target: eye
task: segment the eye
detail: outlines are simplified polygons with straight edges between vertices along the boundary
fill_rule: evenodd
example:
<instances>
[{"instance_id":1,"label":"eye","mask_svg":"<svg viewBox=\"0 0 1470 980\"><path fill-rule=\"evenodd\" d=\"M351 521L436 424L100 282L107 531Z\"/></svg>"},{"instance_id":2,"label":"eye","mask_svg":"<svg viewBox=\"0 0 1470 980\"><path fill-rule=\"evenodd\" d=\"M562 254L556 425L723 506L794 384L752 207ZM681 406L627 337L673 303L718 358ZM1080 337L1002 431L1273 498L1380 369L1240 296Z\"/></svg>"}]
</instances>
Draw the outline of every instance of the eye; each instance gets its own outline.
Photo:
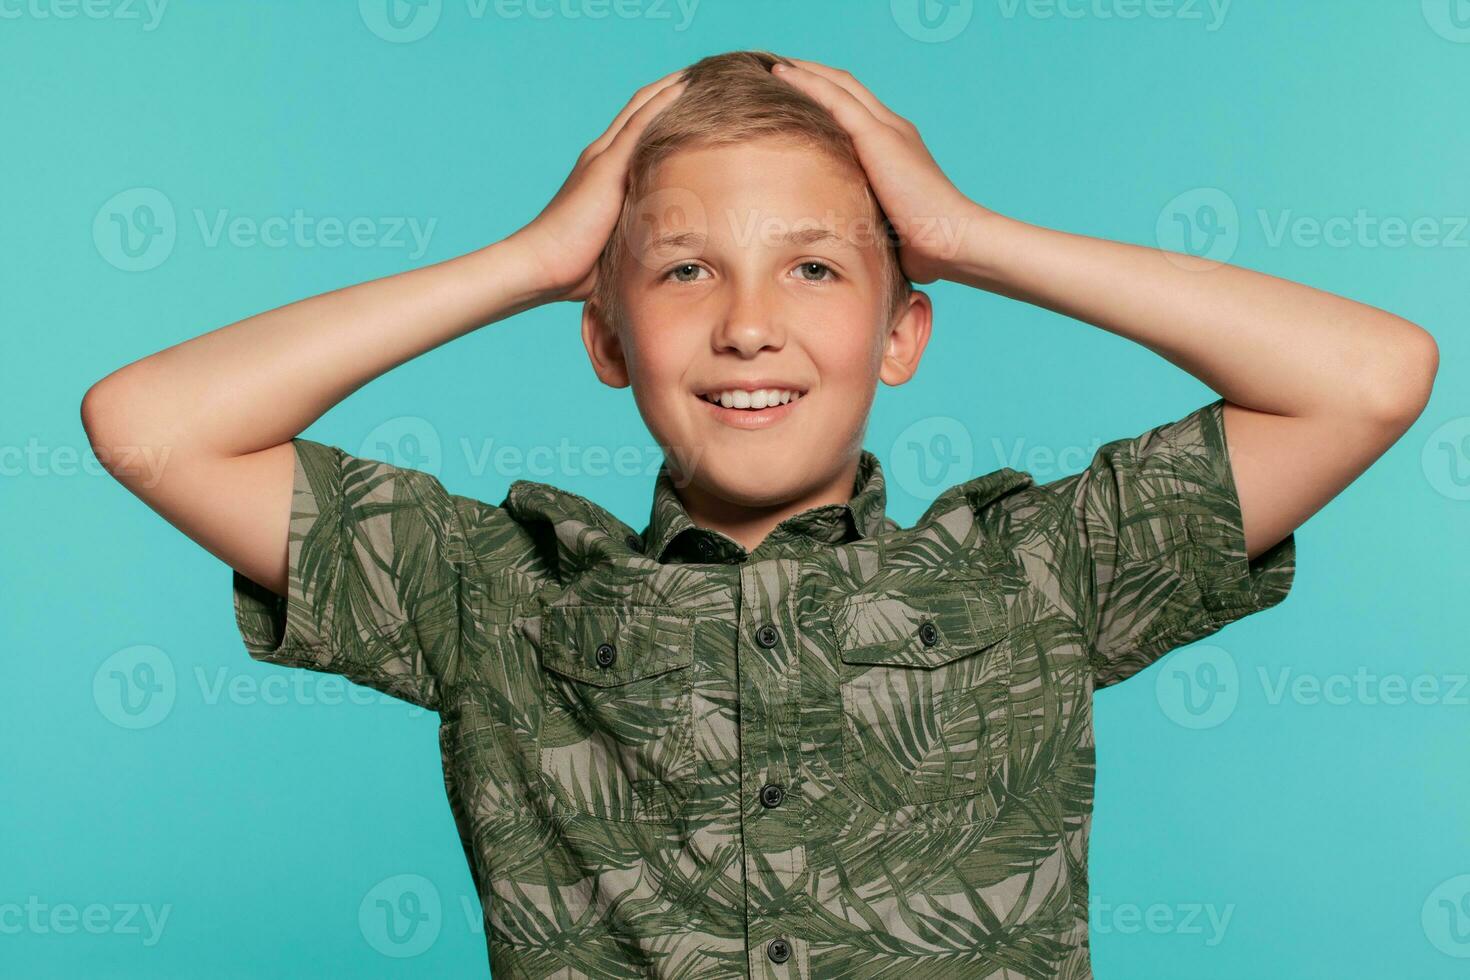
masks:
<instances>
[{"instance_id":1,"label":"eye","mask_svg":"<svg viewBox=\"0 0 1470 980\"><path fill-rule=\"evenodd\" d=\"M682 263L672 268L665 274L665 278L677 282L693 282L698 280L698 273L706 270L695 263Z\"/></svg>"},{"instance_id":2,"label":"eye","mask_svg":"<svg viewBox=\"0 0 1470 980\"><path fill-rule=\"evenodd\" d=\"M831 267L820 261L811 260L799 264L794 270L802 281L809 282L819 282L828 281L837 275Z\"/></svg>"}]
</instances>

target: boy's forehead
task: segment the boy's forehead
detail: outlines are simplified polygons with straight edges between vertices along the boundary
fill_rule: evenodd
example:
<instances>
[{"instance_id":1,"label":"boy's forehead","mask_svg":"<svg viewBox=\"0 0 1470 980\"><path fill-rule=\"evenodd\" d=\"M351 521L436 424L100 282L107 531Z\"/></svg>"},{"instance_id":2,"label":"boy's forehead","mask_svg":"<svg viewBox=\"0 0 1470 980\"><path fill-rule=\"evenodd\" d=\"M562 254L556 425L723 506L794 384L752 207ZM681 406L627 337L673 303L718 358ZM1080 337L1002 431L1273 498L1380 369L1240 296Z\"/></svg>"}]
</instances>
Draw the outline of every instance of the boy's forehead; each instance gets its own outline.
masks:
<instances>
[{"instance_id":1,"label":"boy's forehead","mask_svg":"<svg viewBox=\"0 0 1470 980\"><path fill-rule=\"evenodd\" d=\"M831 246L863 249L883 241L863 173L833 153L783 140L763 139L734 144L680 149L664 159L650 175L633 213L641 248L691 247L708 242L731 241L743 245L811 245L822 241Z\"/></svg>"}]
</instances>

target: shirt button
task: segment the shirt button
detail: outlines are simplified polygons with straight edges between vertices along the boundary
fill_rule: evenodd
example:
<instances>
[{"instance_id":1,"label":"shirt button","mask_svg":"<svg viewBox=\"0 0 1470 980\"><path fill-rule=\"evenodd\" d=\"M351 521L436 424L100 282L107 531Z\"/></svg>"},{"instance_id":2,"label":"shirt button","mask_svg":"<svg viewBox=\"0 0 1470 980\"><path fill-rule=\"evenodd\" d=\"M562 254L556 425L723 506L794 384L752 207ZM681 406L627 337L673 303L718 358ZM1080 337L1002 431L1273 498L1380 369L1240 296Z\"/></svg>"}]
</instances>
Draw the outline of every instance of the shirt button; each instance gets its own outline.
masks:
<instances>
[{"instance_id":1,"label":"shirt button","mask_svg":"<svg viewBox=\"0 0 1470 980\"><path fill-rule=\"evenodd\" d=\"M616 659L616 650L613 644L604 642L598 645L595 651L596 662L602 667L607 667L613 664Z\"/></svg>"},{"instance_id":2,"label":"shirt button","mask_svg":"<svg viewBox=\"0 0 1470 980\"><path fill-rule=\"evenodd\" d=\"M918 631L918 635L922 643L926 646L934 646L938 641L938 630L931 621L926 620L920 624Z\"/></svg>"},{"instance_id":3,"label":"shirt button","mask_svg":"<svg viewBox=\"0 0 1470 980\"><path fill-rule=\"evenodd\" d=\"M769 943L767 949L768 958L773 962L778 963L782 963L789 959L791 952L790 944L785 940L781 938L776 938Z\"/></svg>"},{"instance_id":4,"label":"shirt button","mask_svg":"<svg viewBox=\"0 0 1470 980\"><path fill-rule=\"evenodd\" d=\"M630 549L634 551L640 551L642 547L641 538L636 534L630 534L625 538L625 542Z\"/></svg>"},{"instance_id":5,"label":"shirt button","mask_svg":"<svg viewBox=\"0 0 1470 980\"><path fill-rule=\"evenodd\" d=\"M772 625L768 623L759 627L755 633L755 637L758 644L765 648L771 648L775 646L779 638L779 634L776 628Z\"/></svg>"},{"instance_id":6,"label":"shirt button","mask_svg":"<svg viewBox=\"0 0 1470 980\"><path fill-rule=\"evenodd\" d=\"M761 788L760 795L760 800L763 806L769 808L773 808L781 804L784 798L784 791L782 787L773 783L768 783Z\"/></svg>"}]
</instances>

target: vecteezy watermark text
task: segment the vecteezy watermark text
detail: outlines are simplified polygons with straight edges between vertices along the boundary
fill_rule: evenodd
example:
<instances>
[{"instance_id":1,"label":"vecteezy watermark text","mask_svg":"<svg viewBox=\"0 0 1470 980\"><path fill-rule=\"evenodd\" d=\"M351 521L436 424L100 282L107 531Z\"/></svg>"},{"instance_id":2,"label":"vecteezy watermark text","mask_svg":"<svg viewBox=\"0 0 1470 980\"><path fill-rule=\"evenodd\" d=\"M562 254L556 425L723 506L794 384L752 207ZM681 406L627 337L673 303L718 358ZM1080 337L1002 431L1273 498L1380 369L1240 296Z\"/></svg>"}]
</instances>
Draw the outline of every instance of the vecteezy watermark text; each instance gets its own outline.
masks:
<instances>
[{"instance_id":1,"label":"vecteezy watermark text","mask_svg":"<svg viewBox=\"0 0 1470 980\"><path fill-rule=\"evenodd\" d=\"M420 259L427 251L438 219L398 215L313 215L299 207L282 214L255 215L239 213L230 208L195 208L190 211L199 242L205 248L334 249L338 248L404 250L410 259ZM151 187L134 187L115 194L98 209L93 222L93 242L101 257L116 268L132 273L158 268L172 254L182 229L172 201L163 192Z\"/></svg>"},{"instance_id":2,"label":"vecteezy watermark text","mask_svg":"<svg viewBox=\"0 0 1470 980\"><path fill-rule=\"evenodd\" d=\"M151 32L159 26L170 0L0 0L0 20L72 20L80 17L90 20L111 20L125 23L140 22L142 32Z\"/></svg>"},{"instance_id":3,"label":"vecteezy watermark text","mask_svg":"<svg viewBox=\"0 0 1470 980\"><path fill-rule=\"evenodd\" d=\"M676 33L686 31L693 21L701 0L463 0L463 13L468 20L476 22L491 18L500 21L569 21L638 20L671 27ZM449 5L440 0L359 0L359 13L364 24L372 34L385 41L398 44L410 43L423 39L435 30Z\"/></svg>"},{"instance_id":4,"label":"vecteezy watermark text","mask_svg":"<svg viewBox=\"0 0 1470 980\"><path fill-rule=\"evenodd\" d=\"M90 902L83 905L70 902L47 902L35 894L27 896L25 902L0 902L0 935L72 935L76 934L134 936L141 937L142 946L151 948L159 942L173 908L172 902L156 907L150 903L119 902L115 903Z\"/></svg>"},{"instance_id":5,"label":"vecteezy watermark text","mask_svg":"<svg viewBox=\"0 0 1470 980\"><path fill-rule=\"evenodd\" d=\"M1145 906L1129 903L1106 903L1094 896L1089 901L1090 910L1089 919L1091 929L1098 934L1136 934L1140 933L1203 936L1203 944L1208 947L1218 946L1223 940L1235 910L1234 902L1221 906L1212 903L1153 903Z\"/></svg>"}]
</instances>

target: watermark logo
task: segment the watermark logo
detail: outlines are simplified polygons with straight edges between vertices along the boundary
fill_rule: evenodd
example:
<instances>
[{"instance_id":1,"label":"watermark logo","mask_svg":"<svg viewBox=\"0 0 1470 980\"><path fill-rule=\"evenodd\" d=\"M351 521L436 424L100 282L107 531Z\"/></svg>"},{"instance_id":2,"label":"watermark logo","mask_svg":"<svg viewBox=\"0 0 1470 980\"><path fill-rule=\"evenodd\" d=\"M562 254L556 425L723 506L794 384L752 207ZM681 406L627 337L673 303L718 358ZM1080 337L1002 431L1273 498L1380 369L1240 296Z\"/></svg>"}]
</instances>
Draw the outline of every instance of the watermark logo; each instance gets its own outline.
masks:
<instances>
[{"instance_id":1,"label":"watermark logo","mask_svg":"<svg viewBox=\"0 0 1470 980\"><path fill-rule=\"evenodd\" d=\"M604 445L577 442L563 435L554 442L519 444L503 442L491 437L476 440L462 435L448 450L452 455L457 448L468 476L479 478L489 474L506 479L551 482L570 479L614 477L648 479L656 476L670 450L691 470L698 465L704 447L665 447L657 443ZM419 470L437 477L443 472L445 450L438 428L420 416L399 416L377 425L361 440L355 455L360 458L378 460L403 469ZM677 487L685 484L678 475L670 472Z\"/></svg>"},{"instance_id":2,"label":"watermark logo","mask_svg":"<svg viewBox=\"0 0 1470 980\"><path fill-rule=\"evenodd\" d=\"M427 252L438 218L421 219L414 216L358 216L310 215L299 207L288 213L260 217L235 213L226 208L189 210L202 247L329 249L344 247L406 250L410 258L419 259ZM122 271L139 272L155 269L170 257L182 230L171 200L156 188L134 187L114 195L98 209L93 222L93 243L104 260Z\"/></svg>"},{"instance_id":3,"label":"watermark logo","mask_svg":"<svg viewBox=\"0 0 1470 980\"><path fill-rule=\"evenodd\" d=\"M951 258L957 254L963 245L971 219L969 215L915 215L896 225L868 215L853 216L830 208L820 215L809 214L798 217L769 213L756 208L729 208L724 211L730 238L742 247L760 245L777 248L797 243L818 243L834 239L844 241L859 249L915 246Z\"/></svg>"},{"instance_id":4,"label":"watermark logo","mask_svg":"<svg viewBox=\"0 0 1470 980\"><path fill-rule=\"evenodd\" d=\"M1323 247L1338 249L1470 249L1470 215L1399 215L1375 213L1364 206L1350 212L1320 217L1290 209L1255 209L1262 243L1273 250L1287 246L1304 249ZM1159 214L1155 237L1170 259L1185 269L1207 270L1231 260L1246 230L1234 199L1218 188L1198 188L1175 197Z\"/></svg>"},{"instance_id":5,"label":"watermark logo","mask_svg":"<svg viewBox=\"0 0 1470 980\"><path fill-rule=\"evenodd\" d=\"M498 21L604 20L610 17L626 20L668 21L675 32L683 32L691 25L699 5L699 0L464 0L463 14L469 21L478 22L492 16ZM359 11L362 21L372 34L391 43L409 43L420 40L436 29L443 12L443 0L359 0Z\"/></svg>"},{"instance_id":6,"label":"watermark logo","mask_svg":"<svg viewBox=\"0 0 1470 980\"><path fill-rule=\"evenodd\" d=\"M194 680L201 703L211 707L225 705L246 707L319 706L333 707L345 704L362 706L391 705L397 708L406 707L408 716L416 718L426 713L426 709L370 687L349 681L344 675L305 670L282 670L261 676L236 672L226 667L216 668L211 675L202 667L196 666L193 671Z\"/></svg>"},{"instance_id":7,"label":"watermark logo","mask_svg":"<svg viewBox=\"0 0 1470 980\"><path fill-rule=\"evenodd\" d=\"M345 219L332 215L314 216L297 207L288 215L271 215L261 218L250 215L234 214L228 209L215 209L212 215L197 207L192 211L202 244L212 249L226 243L235 248L262 246L275 249L339 248L345 245L358 249L407 249L410 258L419 259L427 252L438 218L422 221L414 216L390 216L372 217L360 215Z\"/></svg>"},{"instance_id":8,"label":"watermark logo","mask_svg":"<svg viewBox=\"0 0 1470 980\"><path fill-rule=\"evenodd\" d=\"M1431 706L1464 708L1470 705L1470 673L1423 674L1379 673L1364 664L1351 671L1321 674L1298 670L1290 666L1256 667L1251 694L1260 693L1260 702L1272 708L1288 704L1312 707L1364 706L1368 707ZM1244 695L1248 680L1241 676L1231 654L1214 646L1193 646L1182 649L1160 665L1156 680L1156 698L1165 715L1184 728L1201 729L1216 727L1229 718Z\"/></svg>"},{"instance_id":9,"label":"watermark logo","mask_svg":"<svg viewBox=\"0 0 1470 980\"><path fill-rule=\"evenodd\" d=\"M930 500L939 493L968 477L974 465L974 445L969 429L959 420L951 417L935 416L921 419L906 427L894 440L889 455L893 476L898 486L911 495L921 500Z\"/></svg>"},{"instance_id":10,"label":"watermark logo","mask_svg":"<svg viewBox=\"0 0 1470 980\"><path fill-rule=\"evenodd\" d=\"M120 445L95 449L67 444L53 445L45 444L32 434L24 444L0 444L0 477L70 477L81 475L97 477L111 474L118 477L138 477L140 486L153 488L162 477L166 462L171 453L172 446Z\"/></svg>"},{"instance_id":11,"label":"watermark logo","mask_svg":"<svg viewBox=\"0 0 1470 980\"><path fill-rule=\"evenodd\" d=\"M975 0L890 0L890 10L894 21L904 33L915 40L926 43L939 43L953 39L965 30L973 16Z\"/></svg>"},{"instance_id":12,"label":"watermark logo","mask_svg":"<svg viewBox=\"0 0 1470 980\"><path fill-rule=\"evenodd\" d=\"M637 259L645 268L654 269L684 253L699 249L707 239L710 231L709 219L702 201L698 195L686 188L670 187L656 190L639 198L631 207L630 220L623 223L623 237L626 251Z\"/></svg>"},{"instance_id":13,"label":"watermark logo","mask_svg":"<svg viewBox=\"0 0 1470 980\"><path fill-rule=\"evenodd\" d=\"M138 937L143 947L152 948L159 943L173 908L172 902L156 906L150 903L119 902L115 903L92 902L84 905L70 902L47 902L37 895L30 895L24 904L14 901L0 903L0 935L77 935Z\"/></svg>"},{"instance_id":14,"label":"watermark logo","mask_svg":"<svg viewBox=\"0 0 1470 980\"><path fill-rule=\"evenodd\" d=\"M442 11L442 0L359 0L359 13L368 30L378 37L391 43L410 43L421 39L429 34L438 24Z\"/></svg>"},{"instance_id":15,"label":"watermark logo","mask_svg":"<svg viewBox=\"0 0 1470 980\"><path fill-rule=\"evenodd\" d=\"M1087 466L1101 448L1102 440L1096 436L1089 445L1072 445L1059 448L1046 445L1028 445L1024 438L1013 439L1008 447L998 436L991 439L991 449L1000 465L1028 473L1038 480L1045 480L1075 473Z\"/></svg>"},{"instance_id":16,"label":"watermark logo","mask_svg":"<svg viewBox=\"0 0 1470 980\"><path fill-rule=\"evenodd\" d=\"M1156 225L1156 239L1159 246L1173 263L1193 271L1211 269L1229 261L1237 249L1240 239L1240 218L1235 202L1227 193L1217 188L1196 188L1176 196L1160 212Z\"/></svg>"},{"instance_id":17,"label":"watermark logo","mask_svg":"<svg viewBox=\"0 0 1470 980\"><path fill-rule=\"evenodd\" d=\"M1335 215L1324 218L1297 214L1293 209L1284 209L1274 215L1265 209L1258 210L1257 214L1266 244L1274 249L1288 242L1298 248L1315 248L1323 245L1337 249L1466 248L1470 248L1470 215L1438 216L1422 215L1411 218L1395 215L1379 215L1359 207L1352 215Z\"/></svg>"},{"instance_id":18,"label":"watermark logo","mask_svg":"<svg viewBox=\"0 0 1470 980\"><path fill-rule=\"evenodd\" d=\"M70 20L82 15L90 20L111 20L121 22L140 22L144 33L153 31L159 26L168 4L168 0L6 0L0 3L0 20L18 20L24 18L36 20Z\"/></svg>"},{"instance_id":19,"label":"watermark logo","mask_svg":"<svg viewBox=\"0 0 1470 980\"><path fill-rule=\"evenodd\" d=\"M156 726L168 716L176 702L177 688L175 671L171 658L160 648L149 645L135 645L117 651L104 660L93 675L93 701L104 718L122 728L136 730Z\"/></svg>"},{"instance_id":20,"label":"watermark logo","mask_svg":"<svg viewBox=\"0 0 1470 980\"><path fill-rule=\"evenodd\" d=\"M371 430L361 442L357 455L364 458L376 459L397 467L420 470L437 476L441 472L443 457L440 437L436 428L424 418L413 416L400 416L384 422Z\"/></svg>"},{"instance_id":21,"label":"watermark logo","mask_svg":"<svg viewBox=\"0 0 1470 980\"><path fill-rule=\"evenodd\" d=\"M1470 43L1470 0L1422 0L1422 10L1427 23L1439 36L1456 43Z\"/></svg>"},{"instance_id":22,"label":"watermark logo","mask_svg":"<svg viewBox=\"0 0 1470 980\"><path fill-rule=\"evenodd\" d=\"M93 239L98 252L105 261L122 271L139 272L151 270L162 264L172 252L177 238L177 222L172 202L161 192L151 187L136 187L119 192L98 208L93 225Z\"/></svg>"},{"instance_id":23,"label":"watermark logo","mask_svg":"<svg viewBox=\"0 0 1470 980\"><path fill-rule=\"evenodd\" d=\"M1106 903L1094 896L1089 899L1089 922L1093 933L1129 935L1143 933L1162 935L1201 936L1204 946L1212 948L1222 943L1236 907L1233 903L1224 904L1188 902L1172 904L1158 902L1143 906L1132 903Z\"/></svg>"},{"instance_id":24,"label":"watermark logo","mask_svg":"<svg viewBox=\"0 0 1470 980\"><path fill-rule=\"evenodd\" d=\"M384 880L376 885L364 896L359 909L359 925L363 936L372 948L383 955L396 958L416 957L429 949L439 936L442 926L442 904L438 889L426 877L414 874L401 874Z\"/></svg>"},{"instance_id":25,"label":"watermark logo","mask_svg":"<svg viewBox=\"0 0 1470 980\"><path fill-rule=\"evenodd\" d=\"M1437 428L1426 440L1421 455L1421 465L1427 481L1435 491L1452 500L1470 500L1470 416L1463 416L1449 421Z\"/></svg>"},{"instance_id":26,"label":"watermark logo","mask_svg":"<svg viewBox=\"0 0 1470 980\"><path fill-rule=\"evenodd\" d=\"M1324 675L1297 672L1288 667L1279 668L1274 675L1263 666L1256 669L1268 705L1277 706L1288 700L1295 704L1341 706L1347 705L1394 706L1412 703L1418 705L1470 706L1470 674L1421 674L1411 677L1396 673L1378 674L1360 665L1353 674L1339 673Z\"/></svg>"},{"instance_id":27,"label":"watermark logo","mask_svg":"<svg viewBox=\"0 0 1470 980\"><path fill-rule=\"evenodd\" d=\"M493 438L484 440L477 446L467 439L461 439L461 447L469 474L479 477L490 471L501 477L543 482L565 478L600 478L609 476L643 478L655 477L665 458L665 449L657 444L608 446L578 444L563 436L556 444L540 444L524 447L511 444L497 444ZM695 446L686 450L670 448L691 474L697 466L704 447ZM685 485L675 473L670 471L676 487Z\"/></svg>"},{"instance_id":28,"label":"watermark logo","mask_svg":"<svg viewBox=\"0 0 1470 980\"><path fill-rule=\"evenodd\" d=\"M1450 878L1436 887L1425 900L1421 913L1421 923L1426 936L1434 947L1448 956L1461 959L1470 958L1470 873Z\"/></svg>"},{"instance_id":29,"label":"watermark logo","mask_svg":"<svg viewBox=\"0 0 1470 980\"><path fill-rule=\"evenodd\" d=\"M1181 727L1200 730L1216 727L1226 721L1234 712L1239 700L1240 684L1238 666L1229 652L1219 647L1207 645L1193 645L1178 651L1160 665L1156 677L1156 699L1164 714Z\"/></svg>"},{"instance_id":30,"label":"watermark logo","mask_svg":"<svg viewBox=\"0 0 1470 980\"><path fill-rule=\"evenodd\" d=\"M1203 24L1206 31L1212 33L1219 30L1224 24L1233 0L996 0L1002 17L1010 21L1023 14L1030 19L1047 20L1058 18L1069 20L1093 19L1102 21L1163 20Z\"/></svg>"},{"instance_id":31,"label":"watermark logo","mask_svg":"<svg viewBox=\"0 0 1470 980\"><path fill-rule=\"evenodd\" d=\"M478 20L485 16L487 8L492 8L498 19L515 20L524 17L535 20L602 20L611 16L626 20L671 21L675 32L683 32L691 25L699 5L699 0L466 0L469 17Z\"/></svg>"}]
</instances>

